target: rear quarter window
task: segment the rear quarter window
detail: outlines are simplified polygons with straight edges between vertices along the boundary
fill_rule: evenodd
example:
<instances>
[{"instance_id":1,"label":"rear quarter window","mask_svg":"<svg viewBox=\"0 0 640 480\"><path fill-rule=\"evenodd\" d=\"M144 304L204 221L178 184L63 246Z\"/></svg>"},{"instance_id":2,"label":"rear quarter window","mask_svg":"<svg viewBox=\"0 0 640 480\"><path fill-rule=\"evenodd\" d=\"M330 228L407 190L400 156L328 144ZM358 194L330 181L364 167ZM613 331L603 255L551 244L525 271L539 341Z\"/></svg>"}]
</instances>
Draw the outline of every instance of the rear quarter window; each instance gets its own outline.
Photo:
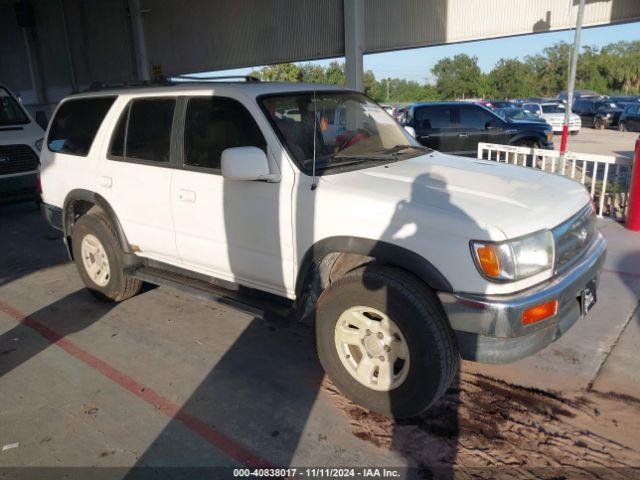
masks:
<instances>
[{"instance_id":1,"label":"rear quarter window","mask_svg":"<svg viewBox=\"0 0 640 480\"><path fill-rule=\"evenodd\" d=\"M67 100L59 107L53 119L47 139L47 146L50 151L57 153L62 153L86 157L89 152L97 132L106 114L116 99L115 95L108 97L99 97Z\"/></svg>"}]
</instances>

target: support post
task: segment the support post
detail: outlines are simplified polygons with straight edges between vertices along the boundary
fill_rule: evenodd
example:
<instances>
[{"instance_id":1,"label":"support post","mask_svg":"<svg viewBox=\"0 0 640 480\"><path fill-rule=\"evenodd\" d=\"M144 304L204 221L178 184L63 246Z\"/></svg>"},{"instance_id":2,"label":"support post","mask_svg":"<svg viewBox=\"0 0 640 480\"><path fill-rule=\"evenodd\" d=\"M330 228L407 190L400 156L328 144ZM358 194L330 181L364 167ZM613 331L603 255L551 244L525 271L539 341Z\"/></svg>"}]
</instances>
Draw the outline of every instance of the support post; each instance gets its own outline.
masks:
<instances>
[{"instance_id":1,"label":"support post","mask_svg":"<svg viewBox=\"0 0 640 480\"><path fill-rule=\"evenodd\" d=\"M129 7L133 36L134 47L137 69L138 79L142 81L148 81L151 79L149 62L147 56L145 36L142 15L144 13L141 9L140 0L129 0Z\"/></svg>"},{"instance_id":2,"label":"support post","mask_svg":"<svg viewBox=\"0 0 640 480\"><path fill-rule=\"evenodd\" d=\"M640 231L640 137L636 140L635 149L635 154L633 162L630 184L630 188L628 204L629 205L626 225L629 230L636 231Z\"/></svg>"},{"instance_id":3,"label":"support post","mask_svg":"<svg viewBox=\"0 0 640 480\"><path fill-rule=\"evenodd\" d=\"M572 112L572 108L575 83L580 46L580 39L585 7L585 0L580 0L578 8L576 28L575 31L574 42L571 59L569 73L567 93L567 100L563 125L560 153L560 168L564 169L565 161L565 157L569 128L570 117Z\"/></svg>"},{"instance_id":4,"label":"support post","mask_svg":"<svg viewBox=\"0 0 640 480\"><path fill-rule=\"evenodd\" d=\"M345 46L345 74L348 87L355 90L363 91L363 62L364 40L364 21L363 16L364 8L364 4L363 0L344 0L344 24Z\"/></svg>"}]
</instances>

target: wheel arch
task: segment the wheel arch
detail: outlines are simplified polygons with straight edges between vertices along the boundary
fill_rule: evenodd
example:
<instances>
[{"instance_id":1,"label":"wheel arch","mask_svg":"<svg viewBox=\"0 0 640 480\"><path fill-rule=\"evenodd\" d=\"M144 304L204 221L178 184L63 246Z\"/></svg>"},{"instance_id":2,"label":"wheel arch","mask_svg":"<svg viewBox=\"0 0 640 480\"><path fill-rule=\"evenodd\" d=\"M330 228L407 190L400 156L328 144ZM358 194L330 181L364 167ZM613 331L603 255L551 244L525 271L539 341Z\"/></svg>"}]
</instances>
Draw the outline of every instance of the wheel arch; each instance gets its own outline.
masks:
<instances>
[{"instance_id":1,"label":"wheel arch","mask_svg":"<svg viewBox=\"0 0 640 480\"><path fill-rule=\"evenodd\" d=\"M73 252L71 246L71 238L75 221L81 216L87 213L91 208L96 207L100 208L107 216L113 228L123 253L128 254L133 252L115 212L107 200L97 193L83 189L75 189L68 193L65 199L62 211L62 224L65 241L70 258L73 259Z\"/></svg>"},{"instance_id":2,"label":"wheel arch","mask_svg":"<svg viewBox=\"0 0 640 480\"><path fill-rule=\"evenodd\" d=\"M404 270L416 276L434 290L449 292L453 291L451 284L437 268L424 257L403 247L388 242L358 237L344 236L337 236L323 239L317 242L306 251L298 269L295 288L296 298L300 300L305 292L313 282L314 278L322 265L324 259L329 259L331 263L326 272L320 271L320 275L326 277L335 271L334 265L340 256L349 255L350 259L345 261L341 266L344 273L370 262L380 263Z\"/></svg>"}]
</instances>

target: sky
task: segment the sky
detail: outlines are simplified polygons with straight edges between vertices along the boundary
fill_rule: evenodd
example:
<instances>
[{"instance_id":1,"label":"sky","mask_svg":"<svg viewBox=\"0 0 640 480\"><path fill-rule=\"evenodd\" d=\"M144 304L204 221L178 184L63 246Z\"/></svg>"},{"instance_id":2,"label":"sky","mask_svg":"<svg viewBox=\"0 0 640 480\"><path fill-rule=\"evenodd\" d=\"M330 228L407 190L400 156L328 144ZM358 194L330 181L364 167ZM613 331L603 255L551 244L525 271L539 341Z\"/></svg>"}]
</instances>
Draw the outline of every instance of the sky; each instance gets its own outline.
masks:
<instances>
[{"instance_id":1,"label":"sky","mask_svg":"<svg viewBox=\"0 0 640 480\"><path fill-rule=\"evenodd\" d=\"M462 53L478 57L479 65L484 72L489 72L500 58L521 58L541 52L545 48L561 41L572 43L574 38L574 31L563 31L472 42L457 44L365 55L363 61L365 70L372 70L378 79L388 77L416 80L421 83L432 81L430 69L442 58ZM640 40L640 22L626 24L583 29L581 45L601 47L607 44L623 40ZM214 72L215 74L244 75L258 67ZM326 66L332 59L303 63L312 63Z\"/></svg>"}]
</instances>

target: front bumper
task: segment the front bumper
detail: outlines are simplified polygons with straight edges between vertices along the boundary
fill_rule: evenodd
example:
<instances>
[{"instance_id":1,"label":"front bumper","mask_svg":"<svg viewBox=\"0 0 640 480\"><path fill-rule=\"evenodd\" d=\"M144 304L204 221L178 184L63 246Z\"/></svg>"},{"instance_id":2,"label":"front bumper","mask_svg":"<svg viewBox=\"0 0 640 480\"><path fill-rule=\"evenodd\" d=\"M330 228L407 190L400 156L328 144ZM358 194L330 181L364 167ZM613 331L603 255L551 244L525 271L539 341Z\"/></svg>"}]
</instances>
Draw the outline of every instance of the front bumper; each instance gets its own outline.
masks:
<instances>
[{"instance_id":1,"label":"front bumper","mask_svg":"<svg viewBox=\"0 0 640 480\"><path fill-rule=\"evenodd\" d=\"M38 171L33 171L21 173L4 175L0 175L0 201L7 201L23 199L35 199L39 197L38 186Z\"/></svg>"},{"instance_id":2,"label":"front bumper","mask_svg":"<svg viewBox=\"0 0 640 480\"><path fill-rule=\"evenodd\" d=\"M485 363L509 363L533 354L556 340L574 324L582 315L580 301L581 292L592 279L599 280L599 274L604 261L606 250L606 242L599 232L597 237L590 247L570 269L542 284L518 293L507 295L483 295L439 292L440 301L457 336L461 355L465 359ZM558 299L558 311L555 316L531 325L522 325L522 314L526 309L554 299Z\"/></svg>"}]
</instances>

